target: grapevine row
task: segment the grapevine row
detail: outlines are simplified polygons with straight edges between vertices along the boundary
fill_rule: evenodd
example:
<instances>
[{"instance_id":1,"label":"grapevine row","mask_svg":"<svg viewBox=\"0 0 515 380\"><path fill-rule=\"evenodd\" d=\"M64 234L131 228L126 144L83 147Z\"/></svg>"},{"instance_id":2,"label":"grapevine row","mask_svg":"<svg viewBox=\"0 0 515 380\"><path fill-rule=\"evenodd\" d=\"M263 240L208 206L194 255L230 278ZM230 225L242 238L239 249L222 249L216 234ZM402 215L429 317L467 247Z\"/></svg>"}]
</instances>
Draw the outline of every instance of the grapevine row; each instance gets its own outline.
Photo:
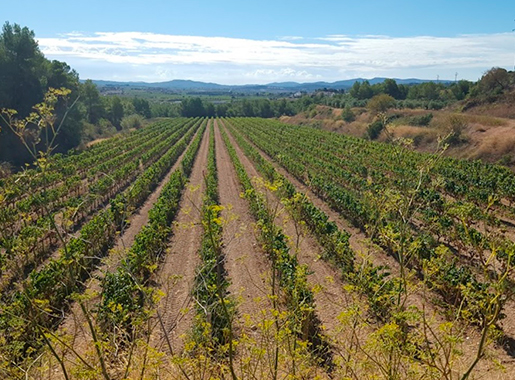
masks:
<instances>
[{"instance_id":1,"label":"grapevine row","mask_svg":"<svg viewBox=\"0 0 515 380\"><path fill-rule=\"evenodd\" d=\"M279 173L268 160L264 158L252 144L248 142L242 134L232 125L231 120L224 120L239 145L244 152L254 163L259 172L271 182L278 184L279 194L289 208L298 212L300 217L324 249L322 258L336 267L341 273L343 279L355 286L356 290L366 295L371 309L375 316L384 321L390 314L392 303L388 298L388 294L396 287L395 280L389 279L388 268L375 266L369 262L360 263L360 274L355 271L355 254L349 244L350 235L345 231L340 230L335 222L330 222L328 216L308 199L306 195L296 191L294 185L285 177Z\"/></svg>"},{"instance_id":2,"label":"grapevine row","mask_svg":"<svg viewBox=\"0 0 515 380\"><path fill-rule=\"evenodd\" d=\"M68 199L62 206L59 212L50 212L42 217L34 220L20 216L23 226L18 233L7 228L5 232L1 234L0 245L5 248L5 253L0 256L7 270L11 268L4 276L2 283L2 288L18 277L17 273L23 273L31 266L37 266L53 248L60 244L55 229L55 220L57 216L66 221L65 229L62 234L73 231L77 227L91 214L124 189L140 174L142 170L148 167L157 160L159 156L168 150L169 146L175 144L191 126L193 121L172 127L169 132L158 135L159 140L152 139L149 143L154 145L142 144L146 150L138 149L134 151L133 160L121 166L113 165L112 172L90 185L90 191ZM6 225L10 225L7 220ZM44 205L45 209L49 206Z\"/></svg>"},{"instance_id":3,"label":"grapevine row","mask_svg":"<svg viewBox=\"0 0 515 380\"><path fill-rule=\"evenodd\" d=\"M228 289L229 283L224 265L224 256L222 250L222 231L221 212L222 208L219 201L218 182L215 149L215 142L214 127L211 123L207 166L204 178L205 184L205 191L201 213L203 232L203 236L200 251L201 262L196 272L195 283L193 292L197 305L197 315L194 327L194 338L197 344L208 347L215 353L222 354L228 344L229 355L232 359L232 319L234 311L234 304L228 295Z\"/></svg>"},{"instance_id":4,"label":"grapevine row","mask_svg":"<svg viewBox=\"0 0 515 380\"><path fill-rule=\"evenodd\" d=\"M60 321L69 304L72 294L81 290L83 282L90 274L93 268L112 245L117 231L125 221L144 201L186 148L201 123L197 122L178 143L173 146L158 160L144 171L128 189L111 200L110 207L101 211L83 226L78 237L72 238L62 250L62 254L56 259L51 261L38 271L33 271L26 281L21 284L21 289L11 296L1 306L0 329L4 343L2 350L14 361L20 360L43 344L42 330L55 328Z\"/></svg>"}]
</instances>

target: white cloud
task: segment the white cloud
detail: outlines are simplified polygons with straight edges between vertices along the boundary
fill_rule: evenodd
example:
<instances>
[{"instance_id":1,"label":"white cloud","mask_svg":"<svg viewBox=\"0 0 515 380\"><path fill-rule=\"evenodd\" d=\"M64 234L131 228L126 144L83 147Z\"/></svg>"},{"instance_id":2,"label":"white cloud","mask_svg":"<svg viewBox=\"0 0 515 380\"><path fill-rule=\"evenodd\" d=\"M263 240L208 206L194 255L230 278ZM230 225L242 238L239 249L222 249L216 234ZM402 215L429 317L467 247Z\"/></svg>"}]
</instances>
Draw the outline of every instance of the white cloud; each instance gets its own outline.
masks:
<instances>
[{"instance_id":1,"label":"white cloud","mask_svg":"<svg viewBox=\"0 0 515 380\"><path fill-rule=\"evenodd\" d=\"M295 41L302 40L305 38L301 36L282 36L278 38L280 39L278 40L291 41Z\"/></svg>"},{"instance_id":2,"label":"white cloud","mask_svg":"<svg viewBox=\"0 0 515 380\"><path fill-rule=\"evenodd\" d=\"M301 80L305 81L326 80L330 81L360 76L379 76L432 78L439 74L441 78L452 78L457 70L461 78L476 79L491 66L511 67L515 52L515 35L511 33L483 35L462 35L450 37L417 36L413 37L363 36L332 35L310 40L296 36L284 36L274 40L256 40L237 38L172 35L136 32L100 32L92 34L74 32L54 38L40 38L39 43L42 50L49 58L65 60L83 76L99 79L137 80L141 79L158 81L180 78L215 81L222 83L247 83L251 78L255 84L281 80ZM120 73L126 73L123 79Z\"/></svg>"}]
</instances>

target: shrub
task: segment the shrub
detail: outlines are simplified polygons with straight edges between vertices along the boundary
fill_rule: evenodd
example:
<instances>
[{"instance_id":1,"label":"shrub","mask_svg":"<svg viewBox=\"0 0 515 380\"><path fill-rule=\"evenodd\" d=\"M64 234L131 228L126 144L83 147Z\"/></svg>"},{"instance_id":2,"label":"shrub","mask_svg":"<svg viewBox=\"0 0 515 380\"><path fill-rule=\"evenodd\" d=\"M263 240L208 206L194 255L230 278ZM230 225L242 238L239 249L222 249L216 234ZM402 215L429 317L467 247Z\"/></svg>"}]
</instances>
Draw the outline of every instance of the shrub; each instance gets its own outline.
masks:
<instances>
[{"instance_id":1,"label":"shrub","mask_svg":"<svg viewBox=\"0 0 515 380\"><path fill-rule=\"evenodd\" d=\"M368 101L367 106L373 114L377 114L385 112L391 108L395 107L396 103L395 99L391 96L386 94L378 94Z\"/></svg>"},{"instance_id":2,"label":"shrub","mask_svg":"<svg viewBox=\"0 0 515 380\"><path fill-rule=\"evenodd\" d=\"M457 115L450 115L446 121L446 128L445 126L447 136L445 142L452 146L453 145L457 145L467 140L463 137L463 132L467 126L467 123L464 117Z\"/></svg>"},{"instance_id":3,"label":"shrub","mask_svg":"<svg viewBox=\"0 0 515 380\"><path fill-rule=\"evenodd\" d=\"M506 166L510 166L512 164L513 160L513 156L512 156L508 154L505 154L499 159L498 164Z\"/></svg>"},{"instance_id":4,"label":"shrub","mask_svg":"<svg viewBox=\"0 0 515 380\"><path fill-rule=\"evenodd\" d=\"M444 108L445 104L444 102L436 100L431 100L427 105L427 109L434 110L439 110L443 108Z\"/></svg>"},{"instance_id":5,"label":"shrub","mask_svg":"<svg viewBox=\"0 0 515 380\"><path fill-rule=\"evenodd\" d=\"M101 138L111 137L117 132L115 127L111 123L108 119L101 119L95 124L85 122L83 128L83 141L87 142L95 140Z\"/></svg>"},{"instance_id":6,"label":"shrub","mask_svg":"<svg viewBox=\"0 0 515 380\"><path fill-rule=\"evenodd\" d=\"M143 120L144 120L142 116L137 114L133 114L128 116L127 116L122 119L121 122L122 129L140 129L143 125Z\"/></svg>"},{"instance_id":7,"label":"shrub","mask_svg":"<svg viewBox=\"0 0 515 380\"><path fill-rule=\"evenodd\" d=\"M380 120L376 120L368 126L366 133L367 137L371 140L374 140L378 138L384 128L384 123Z\"/></svg>"},{"instance_id":8,"label":"shrub","mask_svg":"<svg viewBox=\"0 0 515 380\"><path fill-rule=\"evenodd\" d=\"M433 113L429 113L424 115L418 116L414 116L407 118L407 122L409 125L416 126L428 126L432 119L433 119Z\"/></svg>"},{"instance_id":9,"label":"shrub","mask_svg":"<svg viewBox=\"0 0 515 380\"><path fill-rule=\"evenodd\" d=\"M355 115L351 108L347 106L343 110L341 116L344 121L349 123L355 120Z\"/></svg>"},{"instance_id":10,"label":"shrub","mask_svg":"<svg viewBox=\"0 0 515 380\"><path fill-rule=\"evenodd\" d=\"M0 179L9 176L12 172L12 165L6 162L0 162Z\"/></svg>"}]
</instances>

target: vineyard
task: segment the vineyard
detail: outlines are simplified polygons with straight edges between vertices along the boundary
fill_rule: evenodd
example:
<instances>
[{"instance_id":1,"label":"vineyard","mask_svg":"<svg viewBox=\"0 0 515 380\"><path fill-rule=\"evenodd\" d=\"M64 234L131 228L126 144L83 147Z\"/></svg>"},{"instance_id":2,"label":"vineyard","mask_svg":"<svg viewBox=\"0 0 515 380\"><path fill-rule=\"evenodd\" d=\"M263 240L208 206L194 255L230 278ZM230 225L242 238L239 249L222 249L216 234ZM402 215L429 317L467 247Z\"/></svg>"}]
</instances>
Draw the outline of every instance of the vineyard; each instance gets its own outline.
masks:
<instances>
[{"instance_id":1,"label":"vineyard","mask_svg":"<svg viewBox=\"0 0 515 380\"><path fill-rule=\"evenodd\" d=\"M52 156L0 181L0 376L7 379L358 379L512 379L515 366L515 272L515 174L505 167L445 157L445 145L432 154L418 153L401 144L384 144L261 118L176 118L161 120L143 128L117 135L81 151Z\"/></svg>"}]
</instances>

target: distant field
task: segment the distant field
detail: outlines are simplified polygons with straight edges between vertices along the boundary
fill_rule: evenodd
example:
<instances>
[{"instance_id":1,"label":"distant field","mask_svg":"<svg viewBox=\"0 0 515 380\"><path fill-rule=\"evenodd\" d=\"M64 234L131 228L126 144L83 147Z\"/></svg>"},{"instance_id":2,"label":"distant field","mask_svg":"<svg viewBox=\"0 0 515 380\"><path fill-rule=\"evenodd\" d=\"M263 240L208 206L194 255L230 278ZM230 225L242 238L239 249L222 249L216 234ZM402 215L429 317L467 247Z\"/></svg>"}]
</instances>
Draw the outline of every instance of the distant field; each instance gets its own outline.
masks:
<instances>
[{"instance_id":1,"label":"distant field","mask_svg":"<svg viewBox=\"0 0 515 380\"><path fill-rule=\"evenodd\" d=\"M119 88L101 87L100 92L106 95L116 95L126 97L137 97L149 100L168 102L179 101L192 96L201 98L201 99L215 102L218 101L230 101L233 99L248 99L248 100L277 98L286 95L282 93L273 94L268 92L262 93L258 91L238 92L207 90L176 90L156 88L143 88L123 87Z\"/></svg>"}]
</instances>

